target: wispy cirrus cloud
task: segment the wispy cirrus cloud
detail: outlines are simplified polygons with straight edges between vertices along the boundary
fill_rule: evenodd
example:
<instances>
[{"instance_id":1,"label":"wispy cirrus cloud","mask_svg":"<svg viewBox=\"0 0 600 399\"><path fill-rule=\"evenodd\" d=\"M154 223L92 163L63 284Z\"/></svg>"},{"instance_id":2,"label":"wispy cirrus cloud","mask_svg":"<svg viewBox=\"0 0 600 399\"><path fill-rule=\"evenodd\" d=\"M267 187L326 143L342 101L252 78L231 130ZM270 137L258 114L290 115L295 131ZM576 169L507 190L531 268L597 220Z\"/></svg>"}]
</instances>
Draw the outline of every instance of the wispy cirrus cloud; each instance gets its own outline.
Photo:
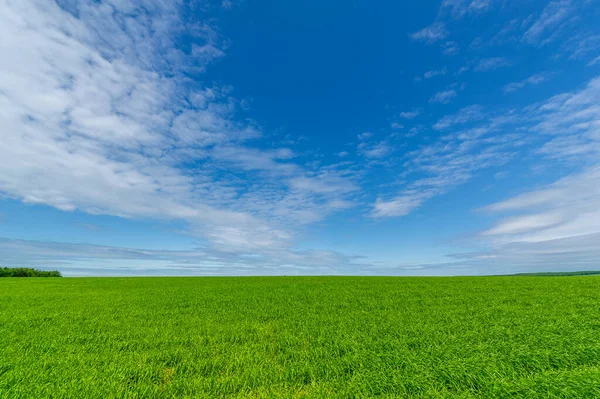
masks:
<instances>
[{"instance_id":1,"label":"wispy cirrus cloud","mask_svg":"<svg viewBox=\"0 0 600 399\"><path fill-rule=\"evenodd\" d=\"M455 90L447 90L439 92L438 92L431 97L429 101L431 103L433 103L448 104L451 100L458 96Z\"/></svg>"},{"instance_id":2,"label":"wispy cirrus cloud","mask_svg":"<svg viewBox=\"0 0 600 399\"><path fill-rule=\"evenodd\" d=\"M367 146L361 148L361 152L365 157L370 158L383 158L389 155L392 151L392 147L385 141L382 141L377 143Z\"/></svg>"},{"instance_id":3,"label":"wispy cirrus cloud","mask_svg":"<svg viewBox=\"0 0 600 399\"><path fill-rule=\"evenodd\" d=\"M416 41L421 41L430 44L440 41L448 37L449 33L446 22L452 22L452 20L458 20L468 15L474 16L490 10L497 1L495 0L444 0L439 9L435 22L424 28L411 34L410 37ZM446 55L454 55L458 53L459 49L457 42L451 40L442 44L442 53Z\"/></svg>"},{"instance_id":4,"label":"wispy cirrus cloud","mask_svg":"<svg viewBox=\"0 0 600 399\"><path fill-rule=\"evenodd\" d=\"M389 200L383 200L382 198L378 198L373 206L372 216L376 218L393 217L403 216L407 215L416 209L425 201L435 196L438 192L437 190L428 191L418 190L408 190L399 196Z\"/></svg>"},{"instance_id":5,"label":"wispy cirrus cloud","mask_svg":"<svg viewBox=\"0 0 600 399\"><path fill-rule=\"evenodd\" d=\"M591 66L596 64L600 62L600 56L597 57L589 62L587 65L587 66Z\"/></svg>"},{"instance_id":6,"label":"wispy cirrus cloud","mask_svg":"<svg viewBox=\"0 0 600 399\"><path fill-rule=\"evenodd\" d=\"M518 211L524 214L509 217L482 233L481 237L492 238L501 244L569 239L578 234L600 234L598 221L600 205L600 192L594 188L600 186L597 181L600 177L599 167L600 139L598 132L600 125L600 78L595 78L579 91L554 96L542 103L504 113L485 112L481 106L475 105L461 109L458 113L444 117L434 125L434 129L449 132L436 142L408 154L409 159L404 165L408 172L420 176L407 184L403 190L390 198L378 197L374 204L372 213L374 217L386 217L403 216L417 209L426 201L436 196L441 195L470 180L480 170L502 166L515 158L523 147L527 155L538 154L540 164L559 161L584 168L582 172L573 174L547 187L489 206L488 210L493 212ZM536 132L534 141L529 132Z\"/></svg>"},{"instance_id":7,"label":"wispy cirrus cloud","mask_svg":"<svg viewBox=\"0 0 600 399\"><path fill-rule=\"evenodd\" d=\"M594 34L590 32L580 32L566 40L561 46L561 54L567 56L572 60L589 60L588 66L594 65L597 61L599 57L596 55L600 53L600 34Z\"/></svg>"},{"instance_id":8,"label":"wispy cirrus cloud","mask_svg":"<svg viewBox=\"0 0 600 399\"><path fill-rule=\"evenodd\" d=\"M485 58L478 61L474 68L474 71L482 72L487 71L492 71L502 67L507 67L512 65L511 61L504 57L491 57L489 58Z\"/></svg>"},{"instance_id":9,"label":"wispy cirrus cloud","mask_svg":"<svg viewBox=\"0 0 600 399\"><path fill-rule=\"evenodd\" d=\"M472 106L465 107L455 114L451 115L446 115L433 125L433 129L438 130L442 130L450 127L455 125L459 125L471 122L480 120L484 118L483 109L480 105L470 105Z\"/></svg>"},{"instance_id":10,"label":"wispy cirrus cloud","mask_svg":"<svg viewBox=\"0 0 600 399\"><path fill-rule=\"evenodd\" d=\"M488 115L484 124L462 129L460 125L481 120L485 116L480 106L472 106L461 110L458 114L448 117L446 128L456 127L450 134L441 137L437 142L420 148L407 154L408 159L403 165L405 172L415 176L400 192L387 198L379 196L373 205L372 216L378 218L404 216L419 208L422 204L434 197L442 195L473 178L481 170L504 165L514 157L515 149L522 145L522 139L518 134L502 135L502 128L512 123L514 118L505 116L495 117Z\"/></svg>"},{"instance_id":11,"label":"wispy cirrus cloud","mask_svg":"<svg viewBox=\"0 0 600 399\"><path fill-rule=\"evenodd\" d=\"M442 53L445 55L451 56L455 55L459 52L459 48L458 44L454 41L447 41L449 42L445 42L442 46Z\"/></svg>"},{"instance_id":12,"label":"wispy cirrus cloud","mask_svg":"<svg viewBox=\"0 0 600 399\"><path fill-rule=\"evenodd\" d=\"M573 10L573 6L571 0L561 0L559 1L553 1L548 4L541 13L540 15L524 34L522 40L531 44L538 44L546 42L556 30L570 15Z\"/></svg>"},{"instance_id":13,"label":"wispy cirrus cloud","mask_svg":"<svg viewBox=\"0 0 600 399\"><path fill-rule=\"evenodd\" d=\"M512 19L504 23L501 29L495 32L489 31L475 38L468 48L472 50L480 50L487 47L511 44L518 47L520 42L531 46L540 47L545 46L552 42L558 42L560 49L555 53L556 58L566 56L572 59L583 59L594 53L600 48L597 30L586 21L586 14L595 15L593 2L585 1L559 0L546 3L538 12Z\"/></svg>"},{"instance_id":14,"label":"wispy cirrus cloud","mask_svg":"<svg viewBox=\"0 0 600 399\"><path fill-rule=\"evenodd\" d=\"M600 125L600 109L597 105L600 101L600 78L594 78L580 91L573 93L566 93L554 96L538 108L538 119L535 125L535 131L545 136L547 140L539 150L540 153L548 157L577 163L590 164L595 164L600 150L600 137L597 130Z\"/></svg>"},{"instance_id":15,"label":"wispy cirrus cloud","mask_svg":"<svg viewBox=\"0 0 600 399\"><path fill-rule=\"evenodd\" d=\"M471 45L471 48L480 48L488 46L500 45L512 42L518 41L521 30L525 21L524 21L519 18L514 18L505 23L503 27L491 37L487 38L478 37Z\"/></svg>"},{"instance_id":16,"label":"wispy cirrus cloud","mask_svg":"<svg viewBox=\"0 0 600 399\"><path fill-rule=\"evenodd\" d=\"M429 79L438 76L442 76L446 74L447 73L447 69L448 68L444 67L438 70L430 70L424 73L423 77L426 79Z\"/></svg>"},{"instance_id":17,"label":"wispy cirrus cloud","mask_svg":"<svg viewBox=\"0 0 600 399\"><path fill-rule=\"evenodd\" d=\"M380 159L386 157L392 153L393 149L387 140L377 141L372 140L372 134L370 133L366 132L358 135L359 142L357 146L358 153L369 159Z\"/></svg>"},{"instance_id":18,"label":"wispy cirrus cloud","mask_svg":"<svg viewBox=\"0 0 600 399\"><path fill-rule=\"evenodd\" d=\"M399 114L400 117L404 119L410 120L415 118L421 114L422 110L420 109L414 109L410 111L404 111Z\"/></svg>"},{"instance_id":19,"label":"wispy cirrus cloud","mask_svg":"<svg viewBox=\"0 0 600 399\"><path fill-rule=\"evenodd\" d=\"M547 73L536 73L527 78L520 81L510 83L504 86L503 91L506 93L514 92L527 86L532 85L537 85L547 81L550 75Z\"/></svg>"},{"instance_id":20,"label":"wispy cirrus cloud","mask_svg":"<svg viewBox=\"0 0 600 399\"><path fill-rule=\"evenodd\" d=\"M440 22L436 22L422 29L411 34L410 36L413 40L417 41L421 41L430 44L434 43L447 37L448 33L446 29L444 24Z\"/></svg>"},{"instance_id":21,"label":"wispy cirrus cloud","mask_svg":"<svg viewBox=\"0 0 600 399\"><path fill-rule=\"evenodd\" d=\"M493 7L495 0L444 0L440 8L440 14L448 14L455 19L460 19L468 15L476 15L487 11Z\"/></svg>"}]
</instances>

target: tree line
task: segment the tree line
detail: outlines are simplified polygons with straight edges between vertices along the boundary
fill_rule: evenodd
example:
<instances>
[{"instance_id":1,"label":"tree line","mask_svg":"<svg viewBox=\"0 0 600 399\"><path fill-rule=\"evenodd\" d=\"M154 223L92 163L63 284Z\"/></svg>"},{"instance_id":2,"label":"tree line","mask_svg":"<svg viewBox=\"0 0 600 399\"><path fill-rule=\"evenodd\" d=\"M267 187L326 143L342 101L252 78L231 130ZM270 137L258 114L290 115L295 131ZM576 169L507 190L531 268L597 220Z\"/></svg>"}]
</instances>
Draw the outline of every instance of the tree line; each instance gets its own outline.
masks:
<instances>
[{"instance_id":1,"label":"tree line","mask_svg":"<svg viewBox=\"0 0 600 399\"><path fill-rule=\"evenodd\" d=\"M62 274L58 270L48 271L30 268L18 268L0 267L0 277L62 277Z\"/></svg>"}]
</instances>

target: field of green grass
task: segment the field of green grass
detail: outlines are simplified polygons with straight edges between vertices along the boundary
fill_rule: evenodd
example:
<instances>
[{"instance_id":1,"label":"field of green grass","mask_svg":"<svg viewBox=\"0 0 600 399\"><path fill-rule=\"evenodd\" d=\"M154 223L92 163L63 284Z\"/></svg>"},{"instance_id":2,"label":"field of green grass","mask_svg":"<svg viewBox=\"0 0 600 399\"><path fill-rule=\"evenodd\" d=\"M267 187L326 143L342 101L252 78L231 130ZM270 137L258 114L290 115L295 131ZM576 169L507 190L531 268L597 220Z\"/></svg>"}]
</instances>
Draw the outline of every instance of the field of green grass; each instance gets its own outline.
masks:
<instances>
[{"instance_id":1,"label":"field of green grass","mask_svg":"<svg viewBox=\"0 0 600 399\"><path fill-rule=\"evenodd\" d=\"M0 398L441 398L600 398L600 276L548 277L512 276L444 278L334 277L182 278L120 278L0 279Z\"/></svg>"}]
</instances>

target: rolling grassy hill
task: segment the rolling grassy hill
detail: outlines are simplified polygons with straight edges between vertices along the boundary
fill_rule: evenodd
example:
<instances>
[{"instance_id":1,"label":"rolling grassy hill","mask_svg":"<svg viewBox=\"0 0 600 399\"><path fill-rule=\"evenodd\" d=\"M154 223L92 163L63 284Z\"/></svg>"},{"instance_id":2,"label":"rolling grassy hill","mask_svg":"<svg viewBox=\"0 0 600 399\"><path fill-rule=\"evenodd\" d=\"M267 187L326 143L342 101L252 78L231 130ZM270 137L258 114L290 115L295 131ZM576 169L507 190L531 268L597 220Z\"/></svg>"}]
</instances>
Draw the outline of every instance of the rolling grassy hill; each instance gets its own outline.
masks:
<instances>
[{"instance_id":1,"label":"rolling grassy hill","mask_svg":"<svg viewBox=\"0 0 600 399\"><path fill-rule=\"evenodd\" d=\"M339 277L174 278L121 278L3 279L0 283L0 398L445 398L600 398L600 277L560 277L510 276L443 278Z\"/></svg>"}]
</instances>

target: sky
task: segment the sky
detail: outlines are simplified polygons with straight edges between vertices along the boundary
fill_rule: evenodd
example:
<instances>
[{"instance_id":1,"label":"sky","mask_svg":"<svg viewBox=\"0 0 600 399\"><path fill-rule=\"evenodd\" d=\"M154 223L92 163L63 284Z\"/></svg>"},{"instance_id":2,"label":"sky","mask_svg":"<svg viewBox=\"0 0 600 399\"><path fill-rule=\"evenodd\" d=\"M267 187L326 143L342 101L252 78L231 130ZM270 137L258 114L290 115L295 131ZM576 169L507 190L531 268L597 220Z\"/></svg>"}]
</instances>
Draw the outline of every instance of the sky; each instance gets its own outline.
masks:
<instances>
[{"instance_id":1,"label":"sky","mask_svg":"<svg viewBox=\"0 0 600 399\"><path fill-rule=\"evenodd\" d=\"M372 1L138 0L0 0L0 261L1 265L59 269L67 276L188 275L480 275L548 271L600 270L600 0L500 0Z\"/></svg>"}]
</instances>

